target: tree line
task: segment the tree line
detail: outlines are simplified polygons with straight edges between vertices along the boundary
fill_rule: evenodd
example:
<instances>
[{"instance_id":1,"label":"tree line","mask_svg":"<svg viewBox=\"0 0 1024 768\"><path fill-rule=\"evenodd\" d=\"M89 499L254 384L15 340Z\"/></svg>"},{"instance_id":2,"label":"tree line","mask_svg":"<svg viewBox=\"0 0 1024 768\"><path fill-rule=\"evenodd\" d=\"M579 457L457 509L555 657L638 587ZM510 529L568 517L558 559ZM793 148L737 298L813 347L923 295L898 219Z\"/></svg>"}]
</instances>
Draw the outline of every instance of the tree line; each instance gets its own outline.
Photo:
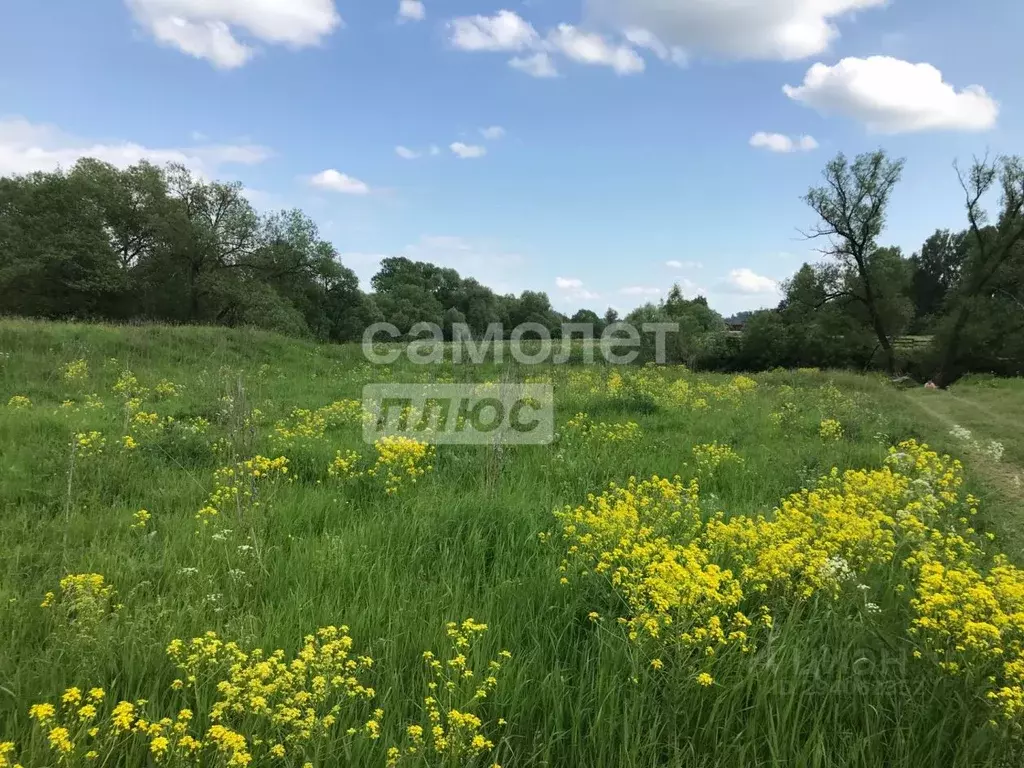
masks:
<instances>
[{"instance_id":1,"label":"tree line","mask_svg":"<svg viewBox=\"0 0 1024 768\"><path fill-rule=\"evenodd\" d=\"M357 341L371 323L387 321L406 334L420 321L440 325L448 332L462 323L481 336L494 322L509 330L524 323L539 323L557 336L564 322L592 324L597 332L620 319L613 308L601 316L586 308L569 317L554 310L545 292L502 295L454 270L401 257L384 259L368 294L310 218L298 210L259 215L239 184L209 181L176 164L160 167L144 162L122 169L87 157L68 169L0 178L0 313L59 319L135 320L253 326L334 342ZM1024 367L1024 165L1018 157L976 160L966 172L955 172L965 195L966 227L961 231L939 230L912 256L879 244L891 195L904 166L881 151L848 159L840 154L825 167L823 185L811 189L804 198L819 220L806 236L823 242L821 263L804 265L783 287L784 298L777 308L745 314L743 334L733 333L703 297L687 300L675 285L663 301L638 307L624 319L632 323L677 322L682 330L670 340L670 359L699 368L729 370L800 366L881 368L893 373L904 369L946 385L972 369L1015 375ZM990 221L983 203L998 189L998 211ZM909 333L925 339L907 355L903 341Z\"/></svg>"}]
</instances>

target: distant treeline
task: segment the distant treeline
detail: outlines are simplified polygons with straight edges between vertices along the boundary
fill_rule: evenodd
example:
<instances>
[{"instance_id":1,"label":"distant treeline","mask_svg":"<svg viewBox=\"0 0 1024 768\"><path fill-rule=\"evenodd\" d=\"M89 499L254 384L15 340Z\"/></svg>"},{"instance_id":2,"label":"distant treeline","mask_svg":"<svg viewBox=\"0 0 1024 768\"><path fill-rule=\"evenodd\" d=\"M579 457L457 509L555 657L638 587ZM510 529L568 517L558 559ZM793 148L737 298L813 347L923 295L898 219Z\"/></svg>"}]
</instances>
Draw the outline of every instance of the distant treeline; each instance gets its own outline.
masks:
<instances>
[{"instance_id":1,"label":"distant treeline","mask_svg":"<svg viewBox=\"0 0 1024 768\"><path fill-rule=\"evenodd\" d=\"M496 322L509 331L523 323L539 323L557 336L564 322L589 323L598 331L621 318L611 308L602 316L584 308L570 317L555 311L544 291L503 296L454 270L401 258L385 258L368 294L309 217L297 210L260 216L245 197L240 183L206 182L178 164L160 168L145 162L123 169L86 158L67 170L0 179L0 313L59 319L133 320L253 326L334 342L358 341L369 324L385 321L407 334L416 323L429 322L449 330L462 323L479 335ZM805 199L820 219L810 236L822 238L826 258L820 265L805 264L784 286L784 299L776 309L742 314L743 334L729 333L724 319L701 297L687 301L675 285L663 302L641 306L623 319L634 323L677 322L682 327L669 344L670 359L699 368L729 370L798 366L880 368L936 378L945 385L970 369L1017 375L1024 367L1024 170L1018 158L976 162L960 179L966 195L968 228L960 232L938 231L909 259L897 249L878 246L891 190L898 181L903 164L878 151L849 161L841 155L826 166L824 186L810 190ZM1002 190L999 213L989 222L980 201L994 186ZM895 340L907 334L930 336L930 344L915 346L910 360Z\"/></svg>"}]
</instances>

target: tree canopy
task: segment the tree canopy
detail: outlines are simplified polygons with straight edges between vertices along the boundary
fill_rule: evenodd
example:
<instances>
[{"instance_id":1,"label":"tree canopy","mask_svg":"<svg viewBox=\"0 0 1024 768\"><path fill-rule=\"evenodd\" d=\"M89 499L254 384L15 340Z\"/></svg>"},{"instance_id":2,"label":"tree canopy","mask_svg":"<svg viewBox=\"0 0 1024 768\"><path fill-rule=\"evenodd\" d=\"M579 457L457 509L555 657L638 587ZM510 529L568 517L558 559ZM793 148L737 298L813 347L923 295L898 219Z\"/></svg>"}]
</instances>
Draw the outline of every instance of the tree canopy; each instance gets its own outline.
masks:
<instances>
[{"instance_id":1,"label":"tree canopy","mask_svg":"<svg viewBox=\"0 0 1024 768\"><path fill-rule=\"evenodd\" d=\"M254 326L335 342L359 340L368 326L385 320L407 335L421 322L436 323L450 340L465 330L481 339L495 323L508 333L527 322L557 337L566 323L591 325L597 334L621 321L619 311L611 307L602 315L586 307L568 316L555 310L547 293L533 290L503 295L452 269L399 256L383 259L366 292L313 220L297 209L261 215L246 198L241 184L206 180L179 164L160 167L144 162L122 169L88 157L67 170L0 178L0 313L59 319L136 320ZM823 244L821 262L803 264L783 286L778 307L738 313L727 324L703 296L687 298L678 284L670 287L662 301L637 307L624 320L635 325L674 323L681 329L667 340L668 360L702 368L732 370L795 366L870 368L903 371L947 385L968 371L1024 373L1024 161L1016 157L982 158L956 174L966 201L963 229L939 228L911 255L882 243L890 199L904 165L878 150L850 160L840 153L824 167L823 182L803 197L817 218L807 236ZM645 336L641 361L654 360L653 337ZM998 210L990 216L983 204L999 191Z\"/></svg>"}]
</instances>

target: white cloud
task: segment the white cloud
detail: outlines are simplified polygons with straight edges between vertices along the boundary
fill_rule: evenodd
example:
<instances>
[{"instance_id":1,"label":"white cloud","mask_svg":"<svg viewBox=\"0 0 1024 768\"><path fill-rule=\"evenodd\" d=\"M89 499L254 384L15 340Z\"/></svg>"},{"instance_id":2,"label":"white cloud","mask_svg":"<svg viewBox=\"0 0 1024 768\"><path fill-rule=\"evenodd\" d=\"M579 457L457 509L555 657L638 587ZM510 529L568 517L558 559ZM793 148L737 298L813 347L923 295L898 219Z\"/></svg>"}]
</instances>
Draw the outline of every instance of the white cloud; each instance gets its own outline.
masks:
<instances>
[{"instance_id":1,"label":"white cloud","mask_svg":"<svg viewBox=\"0 0 1024 768\"><path fill-rule=\"evenodd\" d=\"M32 123L21 117L0 118L0 175L24 174L36 171L52 171L58 167L69 168L82 157L92 157L122 168L146 160L159 165L171 162L182 164L199 174L208 177L214 176L223 165L253 165L263 162L272 155L268 148L253 144L202 144L180 148L153 148L127 141L89 141L72 136L53 126Z\"/></svg>"},{"instance_id":2,"label":"white cloud","mask_svg":"<svg viewBox=\"0 0 1024 768\"><path fill-rule=\"evenodd\" d=\"M611 67L617 74L624 75L642 73L645 68L645 61L635 50L627 46L610 44L602 35L583 32L570 24L561 24L546 38L546 45L570 59L579 63Z\"/></svg>"},{"instance_id":3,"label":"white cloud","mask_svg":"<svg viewBox=\"0 0 1024 768\"><path fill-rule=\"evenodd\" d=\"M750 147L763 148L775 153L792 153L798 151L811 151L818 148L818 143L812 136L806 135L794 137L776 133L756 132L749 140Z\"/></svg>"},{"instance_id":4,"label":"white cloud","mask_svg":"<svg viewBox=\"0 0 1024 768\"><path fill-rule=\"evenodd\" d=\"M326 190L345 194L358 195L365 195L369 193L370 189L366 183L334 169L327 169L310 178L309 183L314 186Z\"/></svg>"},{"instance_id":5,"label":"white cloud","mask_svg":"<svg viewBox=\"0 0 1024 768\"><path fill-rule=\"evenodd\" d=\"M537 78L553 78L558 76L558 72L549 54L545 52L539 52L532 55L524 57L514 57L509 62L510 66L531 76Z\"/></svg>"},{"instance_id":6,"label":"white cloud","mask_svg":"<svg viewBox=\"0 0 1024 768\"><path fill-rule=\"evenodd\" d=\"M455 142L450 145L451 152L461 159L476 159L484 156L488 152L485 147L477 145L470 145L460 142Z\"/></svg>"},{"instance_id":7,"label":"white cloud","mask_svg":"<svg viewBox=\"0 0 1024 768\"><path fill-rule=\"evenodd\" d=\"M681 51L697 51L739 59L800 59L823 52L839 34L834 22L855 11L883 6L888 0L721 0L585 0L590 19L614 25L625 31L644 30L669 50L677 46Z\"/></svg>"},{"instance_id":8,"label":"white cloud","mask_svg":"<svg viewBox=\"0 0 1024 768\"><path fill-rule=\"evenodd\" d=\"M656 296L661 294L664 292L661 288L645 286L628 286L620 289L620 294L631 296Z\"/></svg>"},{"instance_id":9,"label":"white cloud","mask_svg":"<svg viewBox=\"0 0 1024 768\"><path fill-rule=\"evenodd\" d=\"M506 133L505 129L500 126L492 126L480 129L480 133L485 139L492 140L498 140L504 137Z\"/></svg>"},{"instance_id":10,"label":"white cloud","mask_svg":"<svg viewBox=\"0 0 1024 768\"><path fill-rule=\"evenodd\" d=\"M451 44L458 49L468 51L520 51L533 47L540 40L534 27L512 11L502 10L492 17L479 15L454 19L448 25L451 35Z\"/></svg>"},{"instance_id":11,"label":"white cloud","mask_svg":"<svg viewBox=\"0 0 1024 768\"><path fill-rule=\"evenodd\" d=\"M422 153L408 148L404 146L400 145L395 147L395 153L401 158L409 160L420 158Z\"/></svg>"},{"instance_id":12,"label":"white cloud","mask_svg":"<svg viewBox=\"0 0 1024 768\"><path fill-rule=\"evenodd\" d=\"M759 275L748 268L740 268L731 270L725 282L725 289L734 292L751 295L760 294L778 294L778 283L771 278Z\"/></svg>"},{"instance_id":13,"label":"white cloud","mask_svg":"<svg viewBox=\"0 0 1024 768\"><path fill-rule=\"evenodd\" d=\"M424 3L420 0L400 0L398 15L399 22L412 21L423 21L426 17L426 11Z\"/></svg>"},{"instance_id":14,"label":"white cloud","mask_svg":"<svg viewBox=\"0 0 1024 768\"><path fill-rule=\"evenodd\" d=\"M634 74L644 71L645 61L631 46L609 42L603 35L582 31L570 24L560 24L543 39L532 25L514 12L503 10L491 17L479 15L455 18L448 25L451 43L455 48L466 51L519 52L532 51L531 55L517 56L508 61L510 66L538 78L553 77L558 74L550 54L557 53L579 63L612 67L618 74ZM646 45L654 45L652 37L644 41Z\"/></svg>"},{"instance_id":15,"label":"white cloud","mask_svg":"<svg viewBox=\"0 0 1024 768\"><path fill-rule=\"evenodd\" d=\"M584 301L592 301L600 298L600 294L585 288L582 280L575 278L570 278L556 277L555 282L557 288L561 290L565 299Z\"/></svg>"},{"instance_id":16,"label":"white cloud","mask_svg":"<svg viewBox=\"0 0 1024 768\"><path fill-rule=\"evenodd\" d=\"M256 54L256 48L238 39L237 33L242 32L249 37L265 43L298 48L317 45L343 22L331 0L125 0L136 20L161 44L176 48L194 57L207 60L221 68L241 67Z\"/></svg>"},{"instance_id":17,"label":"white cloud","mask_svg":"<svg viewBox=\"0 0 1024 768\"><path fill-rule=\"evenodd\" d=\"M704 265L700 262L692 261L669 260L665 262L665 266L671 269L679 270L682 269L702 269Z\"/></svg>"},{"instance_id":18,"label":"white cloud","mask_svg":"<svg viewBox=\"0 0 1024 768\"><path fill-rule=\"evenodd\" d=\"M648 30L640 28L629 28L624 31L624 37L635 46L649 50L663 61L670 61L679 66L686 66L688 59L687 54L683 48L678 46L667 47L661 40Z\"/></svg>"},{"instance_id":19,"label":"white cloud","mask_svg":"<svg viewBox=\"0 0 1024 768\"><path fill-rule=\"evenodd\" d=\"M916 64L886 56L873 56L865 59L844 58L832 67L818 62L807 71L802 85L795 87L787 85L782 89L786 95L821 112L841 114L862 121L869 130L882 133L899 133L938 129L977 131L994 127L999 110L998 104L979 85L969 85L958 91L951 85L944 82L938 69L927 63Z\"/></svg>"}]
</instances>

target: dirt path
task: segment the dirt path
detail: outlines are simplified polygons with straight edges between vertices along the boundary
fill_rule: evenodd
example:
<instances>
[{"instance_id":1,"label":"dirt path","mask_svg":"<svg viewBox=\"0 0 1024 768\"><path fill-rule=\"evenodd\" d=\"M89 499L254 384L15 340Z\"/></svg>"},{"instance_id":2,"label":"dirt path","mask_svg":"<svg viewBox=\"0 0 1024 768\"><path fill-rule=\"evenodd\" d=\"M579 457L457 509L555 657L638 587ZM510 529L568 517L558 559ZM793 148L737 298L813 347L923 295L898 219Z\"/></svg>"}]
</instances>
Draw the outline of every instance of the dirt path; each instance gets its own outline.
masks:
<instances>
[{"instance_id":1,"label":"dirt path","mask_svg":"<svg viewBox=\"0 0 1024 768\"><path fill-rule=\"evenodd\" d=\"M965 405L982 413L996 422L1001 422L1020 431L1024 431L1024 421L1016 419L1004 413L998 412L983 404L957 395L949 392L946 396L960 404Z\"/></svg>"},{"instance_id":2,"label":"dirt path","mask_svg":"<svg viewBox=\"0 0 1024 768\"><path fill-rule=\"evenodd\" d=\"M999 501L994 521L1004 537L1009 537L1019 552L1024 553L1024 484L1024 468L1006 460L995 462L975 451L967 450L966 457L970 471L997 495ZM928 402L934 395L924 397L911 391L906 395L909 402L934 422L942 426L946 432L958 424L950 415L941 411ZM1008 422L1016 428L1017 423L981 405L950 395L938 395L938 397L951 397L959 403L965 402L974 405L997 421ZM982 439L990 439L992 435L978 434Z\"/></svg>"}]
</instances>

